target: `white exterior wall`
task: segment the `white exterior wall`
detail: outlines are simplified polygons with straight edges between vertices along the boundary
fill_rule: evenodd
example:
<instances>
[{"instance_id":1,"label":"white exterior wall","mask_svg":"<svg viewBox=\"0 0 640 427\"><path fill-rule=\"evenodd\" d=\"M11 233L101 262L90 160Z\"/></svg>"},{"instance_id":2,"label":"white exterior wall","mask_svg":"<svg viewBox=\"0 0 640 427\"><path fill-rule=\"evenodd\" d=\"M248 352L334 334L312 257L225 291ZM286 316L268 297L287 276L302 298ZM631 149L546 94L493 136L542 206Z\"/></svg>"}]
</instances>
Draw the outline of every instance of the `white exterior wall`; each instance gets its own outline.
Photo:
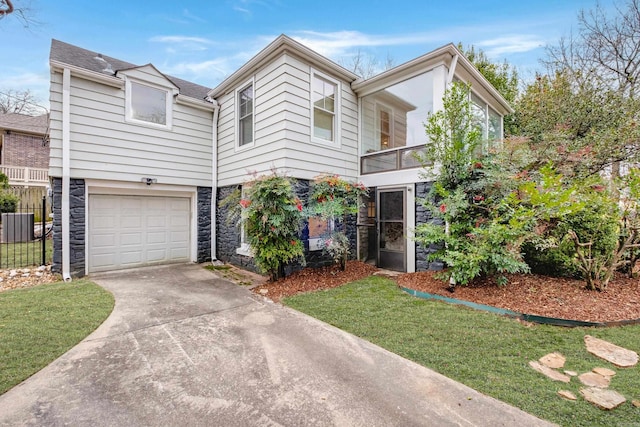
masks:
<instances>
[{"instance_id":1,"label":"white exterior wall","mask_svg":"<svg viewBox=\"0 0 640 427\"><path fill-rule=\"evenodd\" d=\"M311 142L311 123L310 94L311 66L290 54L283 54L256 72L254 76L254 101L255 105L254 128L254 146L238 149L236 145L236 122L235 91L231 90L217 99L221 106L218 128L218 186L236 185L250 178L247 171L254 171L260 174L268 174L274 167L280 172L286 172L288 176L304 179L311 179L321 173L338 174L353 181L357 176L358 164L357 146L358 118L357 98L346 81L341 83L341 108L338 121L340 128L340 144L319 144Z\"/></svg>"},{"instance_id":2,"label":"white exterior wall","mask_svg":"<svg viewBox=\"0 0 640 427\"><path fill-rule=\"evenodd\" d=\"M72 74L70 104L70 177L77 178L140 182L143 177L155 177L158 184L172 184L194 186L211 186L212 154L212 112L190 107L173 102L173 116L171 129L130 122L125 120L125 89L112 87L77 77ZM49 176L62 177L62 73L52 71L50 96L51 108L51 143ZM163 81L156 75L146 75L140 70L129 70L130 75L157 84Z\"/></svg>"}]
</instances>

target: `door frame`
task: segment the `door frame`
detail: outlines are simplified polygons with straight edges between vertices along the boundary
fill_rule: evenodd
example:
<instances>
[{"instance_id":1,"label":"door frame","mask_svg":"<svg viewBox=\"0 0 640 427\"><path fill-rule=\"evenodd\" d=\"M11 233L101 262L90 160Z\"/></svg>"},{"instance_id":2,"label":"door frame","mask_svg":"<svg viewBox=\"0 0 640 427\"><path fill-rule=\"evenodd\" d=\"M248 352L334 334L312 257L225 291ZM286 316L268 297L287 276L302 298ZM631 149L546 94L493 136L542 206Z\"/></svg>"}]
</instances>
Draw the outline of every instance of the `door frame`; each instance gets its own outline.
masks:
<instances>
[{"instance_id":1,"label":"door frame","mask_svg":"<svg viewBox=\"0 0 640 427\"><path fill-rule=\"evenodd\" d=\"M403 242L402 259L402 271L407 272L407 263L408 243L406 238L407 234L407 213L408 209L407 196L407 187L392 187L376 188L376 205L376 265L380 267L383 263L381 258L385 251L381 248L382 226L383 222L381 212L382 207L381 196L384 193L402 193L402 238Z\"/></svg>"}]
</instances>

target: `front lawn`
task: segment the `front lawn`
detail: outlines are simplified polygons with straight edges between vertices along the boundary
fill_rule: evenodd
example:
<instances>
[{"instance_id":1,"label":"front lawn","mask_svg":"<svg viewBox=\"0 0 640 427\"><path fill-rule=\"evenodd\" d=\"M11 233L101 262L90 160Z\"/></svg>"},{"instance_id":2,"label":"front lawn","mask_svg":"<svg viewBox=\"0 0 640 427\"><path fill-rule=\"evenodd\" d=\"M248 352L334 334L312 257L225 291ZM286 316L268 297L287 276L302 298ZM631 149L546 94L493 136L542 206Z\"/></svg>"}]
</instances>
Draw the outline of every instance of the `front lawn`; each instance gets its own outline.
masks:
<instances>
[{"instance_id":1,"label":"front lawn","mask_svg":"<svg viewBox=\"0 0 640 427\"><path fill-rule=\"evenodd\" d=\"M545 325L524 325L514 320L470 309L439 302L416 299L400 291L391 280L379 277L370 277L334 289L298 295L284 299L285 304L358 336L480 391L546 420L566 426L621 426L638 425L640 418L640 408L632 407L631 400L640 398L640 366L622 370L586 352L583 337L587 334L606 340L636 352L640 352L640 326L590 329L586 328L564 328ZM579 393L581 386L576 378L567 384L552 381L530 368L527 363L552 352L560 352L568 358L564 369L584 373L600 365L617 371L609 387L625 396L629 402L612 411L603 411L582 399ZM558 390L569 390L580 397L575 402L564 400L557 395Z\"/></svg>"},{"instance_id":2,"label":"front lawn","mask_svg":"<svg viewBox=\"0 0 640 427\"><path fill-rule=\"evenodd\" d=\"M79 342L99 326L110 314L114 305L114 300L111 294L88 280L78 280L68 283L61 282L24 289L12 290L0 293L0 395L46 366Z\"/></svg>"}]
</instances>

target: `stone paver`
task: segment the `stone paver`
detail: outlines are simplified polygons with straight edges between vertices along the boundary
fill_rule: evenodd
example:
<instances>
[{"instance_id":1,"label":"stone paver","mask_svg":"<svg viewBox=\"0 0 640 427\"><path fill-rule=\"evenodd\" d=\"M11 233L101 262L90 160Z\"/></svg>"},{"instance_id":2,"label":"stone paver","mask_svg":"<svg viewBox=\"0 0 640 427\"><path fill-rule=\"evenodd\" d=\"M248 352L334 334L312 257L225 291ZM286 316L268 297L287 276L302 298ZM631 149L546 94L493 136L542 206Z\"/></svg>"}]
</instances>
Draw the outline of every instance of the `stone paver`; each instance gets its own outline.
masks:
<instances>
[{"instance_id":1,"label":"stone paver","mask_svg":"<svg viewBox=\"0 0 640 427\"><path fill-rule=\"evenodd\" d=\"M619 393L609 389L604 389L596 387L590 387L592 388L581 389L580 392L586 400L602 409L609 410L614 409L626 402L626 398Z\"/></svg>"},{"instance_id":2,"label":"stone paver","mask_svg":"<svg viewBox=\"0 0 640 427\"><path fill-rule=\"evenodd\" d=\"M586 345L587 351L619 367L625 368L635 366L638 362L638 354L635 352L594 337L585 334L584 340Z\"/></svg>"},{"instance_id":3,"label":"stone paver","mask_svg":"<svg viewBox=\"0 0 640 427\"><path fill-rule=\"evenodd\" d=\"M555 381L565 382L566 383L570 382L570 377L561 373L542 364L537 361L530 361L529 364L533 369L542 374Z\"/></svg>"}]
</instances>

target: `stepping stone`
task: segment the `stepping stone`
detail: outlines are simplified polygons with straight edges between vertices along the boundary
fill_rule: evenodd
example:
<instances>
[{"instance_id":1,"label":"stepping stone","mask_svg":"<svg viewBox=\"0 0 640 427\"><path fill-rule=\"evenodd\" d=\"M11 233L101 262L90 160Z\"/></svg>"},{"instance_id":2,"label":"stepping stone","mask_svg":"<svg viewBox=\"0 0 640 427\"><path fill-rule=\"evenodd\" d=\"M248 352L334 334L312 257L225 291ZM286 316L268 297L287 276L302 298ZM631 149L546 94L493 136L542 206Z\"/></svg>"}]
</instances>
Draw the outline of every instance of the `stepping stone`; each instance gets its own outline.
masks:
<instances>
[{"instance_id":1,"label":"stepping stone","mask_svg":"<svg viewBox=\"0 0 640 427\"><path fill-rule=\"evenodd\" d=\"M548 367L555 369L562 368L566 362L566 358L560 353L555 352L546 355L539 359L539 362Z\"/></svg>"},{"instance_id":2,"label":"stepping stone","mask_svg":"<svg viewBox=\"0 0 640 427\"><path fill-rule=\"evenodd\" d=\"M572 377L574 377L578 375L578 373L574 371L566 370L565 369L564 373L569 376Z\"/></svg>"},{"instance_id":3,"label":"stepping stone","mask_svg":"<svg viewBox=\"0 0 640 427\"><path fill-rule=\"evenodd\" d=\"M537 361L530 361L529 364L533 369L542 374L555 381L559 381L567 383L570 382L570 377L552 369L542 364Z\"/></svg>"},{"instance_id":4,"label":"stepping stone","mask_svg":"<svg viewBox=\"0 0 640 427\"><path fill-rule=\"evenodd\" d=\"M637 408L640 408L640 400L633 400L632 403L633 406Z\"/></svg>"},{"instance_id":5,"label":"stepping stone","mask_svg":"<svg viewBox=\"0 0 640 427\"><path fill-rule=\"evenodd\" d=\"M558 395L565 399L574 401L578 399L577 398L571 391L564 390L560 390L559 392L558 390Z\"/></svg>"},{"instance_id":6,"label":"stepping stone","mask_svg":"<svg viewBox=\"0 0 640 427\"><path fill-rule=\"evenodd\" d=\"M578 377L581 383L589 387L607 388L609 385L611 377L607 376L603 376L599 374L593 372L589 372L583 374Z\"/></svg>"},{"instance_id":7,"label":"stepping stone","mask_svg":"<svg viewBox=\"0 0 640 427\"><path fill-rule=\"evenodd\" d=\"M601 367L597 367L592 370L593 372L606 377L611 377L615 375L617 373L616 372L610 369Z\"/></svg>"},{"instance_id":8,"label":"stepping stone","mask_svg":"<svg viewBox=\"0 0 640 427\"><path fill-rule=\"evenodd\" d=\"M638 354L635 352L594 337L585 334L584 340L586 345L587 351L617 366L622 368L635 366L638 362Z\"/></svg>"},{"instance_id":9,"label":"stepping stone","mask_svg":"<svg viewBox=\"0 0 640 427\"><path fill-rule=\"evenodd\" d=\"M606 410L611 410L621 405L626 402L626 398L613 390L594 387L593 388L581 389L580 392L586 400L600 408Z\"/></svg>"}]
</instances>

